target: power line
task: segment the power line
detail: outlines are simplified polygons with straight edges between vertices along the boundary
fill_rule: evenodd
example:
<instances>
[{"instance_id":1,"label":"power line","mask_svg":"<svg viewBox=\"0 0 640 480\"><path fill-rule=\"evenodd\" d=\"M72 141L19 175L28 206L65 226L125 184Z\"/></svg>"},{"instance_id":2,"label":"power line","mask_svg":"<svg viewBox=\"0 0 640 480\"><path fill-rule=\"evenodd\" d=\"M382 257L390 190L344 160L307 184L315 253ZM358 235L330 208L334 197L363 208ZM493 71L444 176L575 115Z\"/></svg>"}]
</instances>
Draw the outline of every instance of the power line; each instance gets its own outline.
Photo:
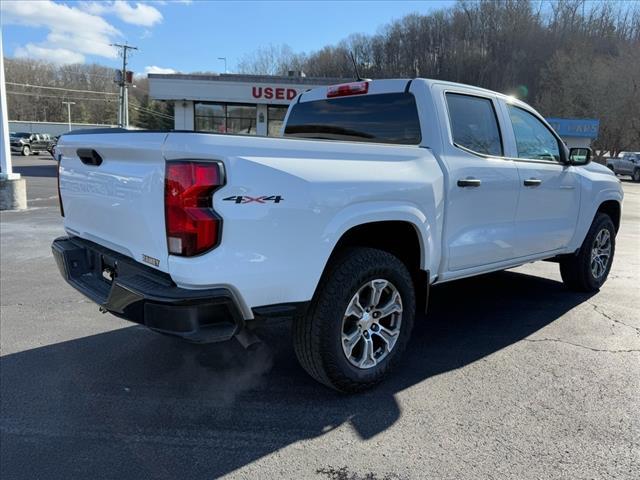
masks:
<instances>
[{"instance_id":1,"label":"power line","mask_svg":"<svg viewBox=\"0 0 640 480\"><path fill-rule=\"evenodd\" d=\"M113 76L105 75L90 73L77 72L67 71L60 71L58 75L63 76L68 74L80 76L90 76L99 78L103 78L111 80L113 80Z\"/></svg>"},{"instance_id":2,"label":"power line","mask_svg":"<svg viewBox=\"0 0 640 480\"><path fill-rule=\"evenodd\" d=\"M58 70L53 75L53 76L58 77L63 77L67 75L74 75L83 77L88 76L99 78L109 79L109 80L113 81L113 76L112 76L90 73L85 72L85 73L81 72L65 71Z\"/></svg>"},{"instance_id":3,"label":"power line","mask_svg":"<svg viewBox=\"0 0 640 480\"><path fill-rule=\"evenodd\" d=\"M147 110L142 110L134 106L131 106L133 109L145 114L148 114L160 117L162 117L169 120L173 120L174 118L173 116L167 115L160 112L153 111Z\"/></svg>"},{"instance_id":4,"label":"power line","mask_svg":"<svg viewBox=\"0 0 640 480\"><path fill-rule=\"evenodd\" d=\"M59 87L55 87L36 85L26 84L11 82L4 82L8 85L19 86L31 88L49 89L52 90L65 91L81 93L88 93L108 95L118 95L117 93L109 92L104 92L88 90L71 89L67 88Z\"/></svg>"},{"instance_id":5,"label":"power line","mask_svg":"<svg viewBox=\"0 0 640 480\"><path fill-rule=\"evenodd\" d=\"M13 92L7 91L6 93L9 95L16 95L31 96L41 98L51 98L60 99L61 97L57 95L49 95L37 93L29 92ZM116 99L106 98L98 98L76 97L64 96L63 98L72 100L87 101L99 101L111 103Z\"/></svg>"},{"instance_id":6,"label":"power line","mask_svg":"<svg viewBox=\"0 0 640 480\"><path fill-rule=\"evenodd\" d=\"M131 105L131 108L143 112L173 120L174 116L160 112L141 106L135 105ZM30 96L40 98L52 98L59 99L59 96L27 92L16 92L8 91L7 94L10 95L17 95ZM100 101L110 103L114 101L113 99L105 98L70 97L66 96L64 98L69 100L84 101Z\"/></svg>"},{"instance_id":7,"label":"power line","mask_svg":"<svg viewBox=\"0 0 640 480\"><path fill-rule=\"evenodd\" d=\"M147 109L144 109L140 107L133 105L130 107L141 112L153 115L167 119L173 120L175 118L174 117L163 113Z\"/></svg>"},{"instance_id":8,"label":"power line","mask_svg":"<svg viewBox=\"0 0 640 480\"><path fill-rule=\"evenodd\" d=\"M134 107L145 110L156 112L158 112L158 111L148 107L146 107L142 105L133 105ZM160 112L158 113L162 113L166 115L170 115L162 112Z\"/></svg>"},{"instance_id":9,"label":"power line","mask_svg":"<svg viewBox=\"0 0 640 480\"><path fill-rule=\"evenodd\" d=\"M131 108L140 112L149 114L167 120L174 120L174 116L149 109L145 107L135 105L131 105ZM42 98L49 98L60 99L60 96L28 92L18 92L8 91L7 95L18 95ZM109 103L113 103L115 99L107 98L98 98L76 97L65 96L65 100L86 101L96 101Z\"/></svg>"}]
</instances>

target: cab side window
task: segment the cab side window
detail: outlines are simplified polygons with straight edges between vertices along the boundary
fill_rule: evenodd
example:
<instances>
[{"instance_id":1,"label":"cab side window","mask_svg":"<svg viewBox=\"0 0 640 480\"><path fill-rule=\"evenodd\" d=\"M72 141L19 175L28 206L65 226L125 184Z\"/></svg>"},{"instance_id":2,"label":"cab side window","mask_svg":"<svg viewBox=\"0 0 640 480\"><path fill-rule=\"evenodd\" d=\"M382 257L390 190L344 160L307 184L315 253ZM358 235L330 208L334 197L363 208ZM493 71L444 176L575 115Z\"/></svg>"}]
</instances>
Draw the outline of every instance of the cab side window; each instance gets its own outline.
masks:
<instances>
[{"instance_id":1,"label":"cab side window","mask_svg":"<svg viewBox=\"0 0 640 480\"><path fill-rule=\"evenodd\" d=\"M560 162L561 158L559 141L551 132L540 120L530 113L518 107L511 105L507 105L514 132L517 148L518 158L537 160L544 160Z\"/></svg>"},{"instance_id":2,"label":"cab side window","mask_svg":"<svg viewBox=\"0 0 640 480\"><path fill-rule=\"evenodd\" d=\"M503 148L496 114L491 99L484 98L461 94L447 93L446 97L453 139L455 145L483 155L503 156Z\"/></svg>"}]
</instances>

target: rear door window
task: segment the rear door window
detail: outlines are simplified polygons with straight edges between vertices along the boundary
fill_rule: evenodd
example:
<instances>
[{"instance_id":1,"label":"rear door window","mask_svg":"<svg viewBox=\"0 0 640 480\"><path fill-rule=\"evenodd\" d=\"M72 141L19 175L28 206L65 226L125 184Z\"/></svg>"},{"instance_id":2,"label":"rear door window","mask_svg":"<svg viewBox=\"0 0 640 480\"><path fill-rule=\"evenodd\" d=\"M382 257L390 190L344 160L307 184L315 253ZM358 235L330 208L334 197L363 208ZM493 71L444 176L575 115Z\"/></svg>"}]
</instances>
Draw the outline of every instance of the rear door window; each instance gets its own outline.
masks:
<instances>
[{"instance_id":1,"label":"rear door window","mask_svg":"<svg viewBox=\"0 0 640 480\"><path fill-rule=\"evenodd\" d=\"M297 103L292 108L285 127L284 136L290 137L337 140L414 145L419 144L421 140L420 124L414 95L407 92L355 96Z\"/></svg>"},{"instance_id":2,"label":"rear door window","mask_svg":"<svg viewBox=\"0 0 640 480\"><path fill-rule=\"evenodd\" d=\"M447 93L446 97L449 114L453 140L455 145L479 154L494 156L503 156L503 151L501 137L496 114L491 99L455 93Z\"/></svg>"}]
</instances>

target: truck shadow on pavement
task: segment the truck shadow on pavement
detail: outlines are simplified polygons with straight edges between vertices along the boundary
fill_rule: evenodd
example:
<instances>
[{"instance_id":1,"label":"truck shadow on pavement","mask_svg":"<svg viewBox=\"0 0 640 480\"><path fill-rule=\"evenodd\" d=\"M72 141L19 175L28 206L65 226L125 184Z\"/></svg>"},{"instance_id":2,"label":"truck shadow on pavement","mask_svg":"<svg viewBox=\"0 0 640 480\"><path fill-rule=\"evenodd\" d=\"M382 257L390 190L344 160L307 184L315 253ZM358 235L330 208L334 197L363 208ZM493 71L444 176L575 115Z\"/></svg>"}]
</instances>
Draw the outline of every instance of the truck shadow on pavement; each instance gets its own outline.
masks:
<instances>
[{"instance_id":1,"label":"truck shadow on pavement","mask_svg":"<svg viewBox=\"0 0 640 480\"><path fill-rule=\"evenodd\" d=\"M53 178L57 177L57 169L58 165L56 160L50 157L46 160L51 160L51 164L41 165L22 165L22 166L14 164L13 171L20 174L25 177L40 177Z\"/></svg>"},{"instance_id":2,"label":"truck shadow on pavement","mask_svg":"<svg viewBox=\"0 0 640 480\"><path fill-rule=\"evenodd\" d=\"M1 359L1 470L10 478L214 478L233 471L301 440L318 437L348 422L362 439L369 439L393 426L402 414L394 395L443 373L469 365L536 332L590 297L569 292L559 282L513 272L503 272L434 287L428 317L420 316L404 359L385 383L370 391L354 396L340 395L316 383L298 366L291 344L288 325L278 325L261 332L266 345L248 352L234 342L223 345L195 346L161 336L136 326L9 355ZM315 474L301 471L301 476Z\"/></svg>"}]
</instances>

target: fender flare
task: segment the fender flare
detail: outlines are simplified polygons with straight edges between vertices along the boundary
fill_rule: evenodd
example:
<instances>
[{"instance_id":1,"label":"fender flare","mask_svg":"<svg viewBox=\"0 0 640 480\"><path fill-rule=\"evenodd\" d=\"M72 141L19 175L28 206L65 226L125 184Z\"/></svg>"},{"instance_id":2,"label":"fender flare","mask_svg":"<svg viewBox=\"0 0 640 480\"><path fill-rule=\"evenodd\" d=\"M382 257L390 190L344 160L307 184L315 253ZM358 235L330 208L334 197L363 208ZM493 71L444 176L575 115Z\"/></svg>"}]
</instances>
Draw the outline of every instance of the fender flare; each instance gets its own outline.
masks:
<instances>
[{"instance_id":1,"label":"fender flare","mask_svg":"<svg viewBox=\"0 0 640 480\"><path fill-rule=\"evenodd\" d=\"M572 251L580 248L588 231L592 224L598 210L603 203L607 201L616 201L620 206L622 212L622 204L623 196L619 190L614 188L599 190L594 200L593 198L587 205L583 203L579 217L579 219L576 230L570 244Z\"/></svg>"},{"instance_id":2,"label":"fender flare","mask_svg":"<svg viewBox=\"0 0 640 480\"><path fill-rule=\"evenodd\" d=\"M439 245L435 238L435 225L429 219L417 206L401 202L368 202L349 205L336 214L326 226L322 235L322 242L328 246L326 255L327 261L340 240L352 228L367 224L388 221L397 221L410 223L416 230L420 246L420 267L425 270L430 269L429 260L440 258L437 249Z\"/></svg>"}]
</instances>

